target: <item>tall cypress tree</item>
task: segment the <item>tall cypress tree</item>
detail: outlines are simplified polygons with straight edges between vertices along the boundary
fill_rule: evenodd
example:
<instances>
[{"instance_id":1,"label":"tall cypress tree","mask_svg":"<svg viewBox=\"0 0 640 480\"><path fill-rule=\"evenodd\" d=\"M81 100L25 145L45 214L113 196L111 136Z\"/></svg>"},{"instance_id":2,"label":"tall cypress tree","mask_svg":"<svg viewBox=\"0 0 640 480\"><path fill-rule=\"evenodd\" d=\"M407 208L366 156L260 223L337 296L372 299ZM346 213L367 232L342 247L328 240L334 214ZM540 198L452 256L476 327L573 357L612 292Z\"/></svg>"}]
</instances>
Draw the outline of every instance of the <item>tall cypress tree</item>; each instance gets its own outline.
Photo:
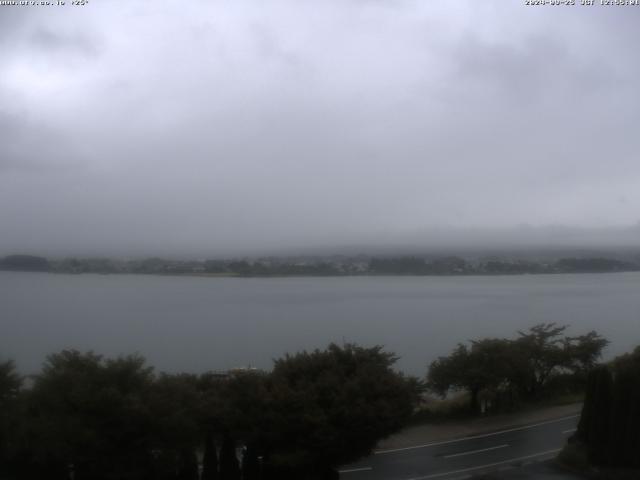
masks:
<instances>
[{"instance_id":1,"label":"tall cypress tree","mask_svg":"<svg viewBox=\"0 0 640 480\"><path fill-rule=\"evenodd\" d=\"M242 461L242 480L259 480L260 476L260 467L256 447L250 444L245 447L243 452Z\"/></svg>"},{"instance_id":2,"label":"tall cypress tree","mask_svg":"<svg viewBox=\"0 0 640 480\"><path fill-rule=\"evenodd\" d=\"M629 468L640 468L640 348L633 353L618 357L611 365L597 367L589 374L586 394L581 418L578 427L577 437L586 445L589 461L594 465Z\"/></svg>"},{"instance_id":3,"label":"tall cypress tree","mask_svg":"<svg viewBox=\"0 0 640 480\"><path fill-rule=\"evenodd\" d=\"M638 384L640 380L639 372L635 371L627 364L617 368L614 385L614 397L611 427L611 434L609 440L609 452L610 462L613 466L636 467L640 465L640 405L640 388Z\"/></svg>"},{"instance_id":4,"label":"tall cypress tree","mask_svg":"<svg viewBox=\"0 0 640 480\"><path fill-rule=\"evenodd\" d=\"M627 451L628 465L633 468L640 468L640 371L630 372L631 379L630 383L631 387L630 396L630 407L627 416L628 425L627 446L626 453Z\"/></svg>"},{"instance_id":5,"label":"tall cypress tree","mask_svg":"<svg viewBox=\"0 0 640 480\"><path fill-rule=\"evenodd\" d=\"M607 464L608 456L609 440L611 425L611 415L613 383L611 372L607 366L601 366L596 368L589 373L586 395L582 413L578 428L578 436L588 445L588 454L590 461L596 464Z\"/></svg>"},{"instance_id":6,"label":"tall cypress tree","mask_svg":"<svg viewBox=\"0 0 640 480\"><path fill-rule=\"evenodd\" d=\"M240 471L238 459L236 455L235 443L229 434L224 434L220 455L220 480L240 480Z\"/></svg>"},{"instance_id":7,"label":"tall cypress tree","mask_svg":"<svg viewBox=\"0 0 640 480\"><path fill-rule=\"evenodd\" d=\"M179 460L179 469L178 476L179 480L198 480L198 464L197 457L195 451L191 448L185 448L180 451Z\"/></svg>"},{"instance_id":8,"label":"tall cypress tree","mask_svg":"<svg viewBox=\"0 0 640 480\"><path fill-rule=\"evenodd\" d=\"M213 435L208 433L205 438L205 446L203 460L203 468L201 480L218 480L219 477L218 472L218 459L215 442Z\"/></svg>"}]
</instances>

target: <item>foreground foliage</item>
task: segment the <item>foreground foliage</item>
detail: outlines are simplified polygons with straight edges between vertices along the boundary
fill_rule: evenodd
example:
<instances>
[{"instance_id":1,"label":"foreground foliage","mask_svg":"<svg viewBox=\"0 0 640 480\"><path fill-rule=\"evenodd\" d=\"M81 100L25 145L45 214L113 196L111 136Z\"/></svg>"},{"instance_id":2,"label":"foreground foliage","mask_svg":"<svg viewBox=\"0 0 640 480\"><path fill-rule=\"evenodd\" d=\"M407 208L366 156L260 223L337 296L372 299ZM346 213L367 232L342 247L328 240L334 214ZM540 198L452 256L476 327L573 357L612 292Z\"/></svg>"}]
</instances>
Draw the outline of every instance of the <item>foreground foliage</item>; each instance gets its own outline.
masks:
<instances>
[{"instance_id":1,"label":"foreground foliage","mask_svg":"<svg viewBox=\"0 0 640 480\"><path fill-rule=\"evenodd\" d=\"M139 355L109 359L89 352L65 351L50 356L29 388L24 389L12 363L0 364L0 479L68 479L72 473L75 479L173 479L196 480L201 466L203 479L320 479L336 477L335 467L369 453L379 439L399 429L411 414L418 398L418 383L397 373L391 367L397 358L378 347L370 348L330 345L326 350L290 355L276 361L272 372L242 371L229 374L178 375L156 374ZM243 454L240 462L237 453L241 446Z\"/></svg>"},{"instance_id":2,"label":"foreground foliage","mask_svg":"<svg viewBox=\"0 0 640 480\"><path fill-rule=\"evenodd\" d=\"M584 388L587 374L595 365L608 341L593 331L577 337L564 336L567 326L558 326L553 323L535 325L514 339L489 338L471 341L470 346L459 344L449 356L439 358L430 364L427 376L428 386L434 392L444 396L452 390L462 390L468 392L470 400L469 408L474 412L490 409L512 408L520 401L530 401L539 399L547 395L562 393Z\"/></svg>"},{"instance_id":3,"label":"foreground foliage","mask_svg":"<svg viewBox=\"0 0 640 480\"><path fill-rule=\"evenodd\" d=\"M603 365L592 371L589 378L584 406L576 435L572 440L585 446L589 463L593 465L613 467L640 468L640 347L636 347L635 352L618 357L609 365Z\"/></svg>"}]
</instances>

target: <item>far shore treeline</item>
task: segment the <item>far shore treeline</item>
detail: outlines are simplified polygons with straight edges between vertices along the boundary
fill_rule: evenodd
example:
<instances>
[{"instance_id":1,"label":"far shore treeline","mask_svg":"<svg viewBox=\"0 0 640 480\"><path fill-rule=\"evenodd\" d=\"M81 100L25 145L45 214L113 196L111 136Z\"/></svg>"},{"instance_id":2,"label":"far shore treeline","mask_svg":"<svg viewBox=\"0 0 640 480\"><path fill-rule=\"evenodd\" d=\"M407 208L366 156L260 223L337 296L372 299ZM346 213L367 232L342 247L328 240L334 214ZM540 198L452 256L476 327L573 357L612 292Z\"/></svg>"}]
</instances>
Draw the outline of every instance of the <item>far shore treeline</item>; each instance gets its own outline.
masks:
<instances>
[{"instance_id":1,"label":"far shore treeline","mask_svg":"<svg viewBox=\"0 0 640 480\"><path fill-rule=\"evenodd\" d=\"M107 358L94 353L67 350L48 356L40 372L24 379L11 361L0 362L0 480L68 479L83 480L137 479L160 480L326 480L338 478L337 468L369 454L380 440L422 417L440 396L466 399L465 416L508 411L568 395L581 395L608 341L594 331L567 337L566 327L547 322L518 333L515 338L485 338L458 345L450 354L431 363L423 380L405 376L392 368L398 357L379 346L367 348L353 344L329 345L326 349L287 355L275 361L271 371L247 369L199 374L159 374L138 355ZM624 377L635 382L637 370Z\"/></svg>"},{"instance_id":2,"label":"far shore treeline","mask_svg":"<svg viewBox=\"0 0 640 480\"><path fill-rule=\"evenodd\" d=\"M492 256L474 260L469 260L456 256L431 257L409 256L386 257L356 256L300 257L268 257L256 259L171 260L156 257L132 260L122 260L107 258L75 258L49 259L39 256L20 254L0 257L0 270L17 271L51 272L55 273L144 274L265 277L274 276L339 276L362 275L500 275L574 273L598 273L640 271L640 257L608 258L598 256L564 257L546 260L528 260L502 256Z\"/></svg>"}]
</instances>

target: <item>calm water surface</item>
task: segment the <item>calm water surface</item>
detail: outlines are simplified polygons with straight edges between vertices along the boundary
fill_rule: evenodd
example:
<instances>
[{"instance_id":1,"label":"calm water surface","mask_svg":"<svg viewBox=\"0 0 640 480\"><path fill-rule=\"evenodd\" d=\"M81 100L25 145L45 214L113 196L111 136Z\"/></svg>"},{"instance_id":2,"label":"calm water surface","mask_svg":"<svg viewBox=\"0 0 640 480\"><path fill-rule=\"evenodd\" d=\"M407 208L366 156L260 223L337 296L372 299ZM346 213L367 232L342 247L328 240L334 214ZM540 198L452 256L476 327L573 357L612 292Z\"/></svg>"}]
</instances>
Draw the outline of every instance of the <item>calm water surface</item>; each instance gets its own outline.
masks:
<instances>
[{"instance_id":1,"label":"calm water surface","mask_svg":"<svg viewBox=\"0 0 640 480\"><path fill-rule=\"evenodd\" d=\"M572 325L569 333L578 334L594 328L612 341L606 356L616 355L640 344L640 273L463 277L380 277L247 279L116 275L68 275L0 272L0 359L13 358L23 372L36 372L47 354L66 348L89 349L109 355L139 352L160 370L196 372L250 365L269 369L273 359L285 353L325 346L330 342L355 342L365 345L382 344L402 357L396 366L410 374L423 375L430 360L447 353L459 341L485 336L509 336L536 323L553 321Z\"/></svg>"}]
</instances>

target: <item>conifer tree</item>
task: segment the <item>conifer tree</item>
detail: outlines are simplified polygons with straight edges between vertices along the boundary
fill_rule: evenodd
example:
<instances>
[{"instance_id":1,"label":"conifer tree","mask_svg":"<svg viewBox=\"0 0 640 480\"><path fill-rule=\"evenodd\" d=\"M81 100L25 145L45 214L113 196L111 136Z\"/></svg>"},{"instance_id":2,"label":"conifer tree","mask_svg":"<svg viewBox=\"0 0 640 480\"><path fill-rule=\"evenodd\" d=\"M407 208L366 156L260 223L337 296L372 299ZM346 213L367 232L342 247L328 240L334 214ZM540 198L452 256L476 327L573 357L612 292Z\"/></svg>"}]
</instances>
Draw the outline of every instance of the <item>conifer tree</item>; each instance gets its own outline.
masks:
<instances>
[{"instance_id":1,"label":"conifer tree","mask_svg":"<svg viewBox=\"0 0 640 480\"><path fill-rule=\"evenodd\" d=\"M582 413L578 428L578 435L588 446L588 454L590 461L596 464L606 464L610 430L612 399L613 380L609 368L605 366L600 366L591 371L588 378L587 390Z\"/></svg>"},{"instance_id":2,"label":"conifer tree","mask_svg":"<svg viewBox=\"0 0 640 480\"><path fill-rule=\"evenodd\" d=\"M243 451L242 462L242 480L259 480L260 468L257 452L257 450L254 445L247 445Z\"/></svg>"},{"instance_id":3,"label":"conifer tree","mask_svg":"<svg viewBox=\"0 0 640 480\"><path fill-rule=\"evenodd\" d=\"M640 347L635 352L617 358L609 365L596 367L589 375L584 405L576 437L585 444L589 460L593 465L629 468L640 468Z\"/></svg>"},{"instance_id":4,"label":"conifer tree","mask_svg":"<svg viewBox=\"0 0 640 480\"><path fill-rule=\"evenodd\" d=\"M201 480L218 480L218 459L216 449L215 441L212 434L207 434L205 440L205 446L203 460L203 468Z\"/></svg>"},{"instance_id":5,"label":"conifer tree","mask_svg":"<svg viewBox=\"0 0 640 480\"><path fill-rule=\"evenodd\" d=\"M609 443L609 463L614 466L629 467L640 467L640 389L639 385L640 379L640 371L627 364L617 367L615 374Z\"/></svg>"},{"instance_id":6,"label":"conifer tree","mask_svg":"<svg viewBox=\"0 0 640 480\"><path fill-rule=\"evenodd\" d=\"M220 455L220 480L240 480L240 472L239 463L236 454L235 443L229 434L224 434Z\"/></svg>"},{"instance_id":7,"label":"conifer tree","mask_svg":"<svg viewBox=\"0 0 640 480\"><path fill-rule=\"evenodd\" d=\"M185 448L181 450L180 455L179 471L178 476L179 480L198 480L198 463L196 455L194 450L190 448Z\"/></svg>"}]
</instances>

